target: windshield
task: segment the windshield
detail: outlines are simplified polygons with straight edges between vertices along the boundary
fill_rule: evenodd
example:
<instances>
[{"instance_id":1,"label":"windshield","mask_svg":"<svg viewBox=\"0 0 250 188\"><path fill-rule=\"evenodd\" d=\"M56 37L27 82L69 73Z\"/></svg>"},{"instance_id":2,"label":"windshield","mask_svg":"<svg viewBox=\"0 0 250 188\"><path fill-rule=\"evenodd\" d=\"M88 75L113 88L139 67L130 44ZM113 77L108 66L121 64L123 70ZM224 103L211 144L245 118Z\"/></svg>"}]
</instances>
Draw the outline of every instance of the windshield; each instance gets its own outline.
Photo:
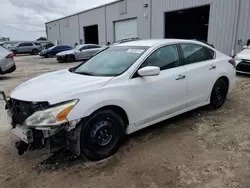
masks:
<instances>
[{"instance_id":1,"label":"windshield","mask_svg":"<svg viewBox=\"0 0 250 188\"><path fill-rule=\"evenodd\" d=\"M132 46L134 47L113 47L106 50L98 54L79 67L74 71L76 73L89 75L98 76L117 76L123 73L148 49L148 47L138 47Z\"/></svg>"},{"instance_id":2,"label":"windshield","mask_svg":"<svg viewBox=\"0 0 250 188\"><path fill-rule=\"evenodd\" d=\"M47 49L50 50L51 50L55 48L56 47L58 46L53 46Z\"/></svg>"},{"instance_id":3,"label":"windshield","mask_svg":"<svg viewBox=\"0 0 250 188\"><path fill-rule=\"evenodd\" d=\"M77 50L79 50L83 47L85 46L83 45L78 45L74 48Z\"/></svg>"}]
</instances>

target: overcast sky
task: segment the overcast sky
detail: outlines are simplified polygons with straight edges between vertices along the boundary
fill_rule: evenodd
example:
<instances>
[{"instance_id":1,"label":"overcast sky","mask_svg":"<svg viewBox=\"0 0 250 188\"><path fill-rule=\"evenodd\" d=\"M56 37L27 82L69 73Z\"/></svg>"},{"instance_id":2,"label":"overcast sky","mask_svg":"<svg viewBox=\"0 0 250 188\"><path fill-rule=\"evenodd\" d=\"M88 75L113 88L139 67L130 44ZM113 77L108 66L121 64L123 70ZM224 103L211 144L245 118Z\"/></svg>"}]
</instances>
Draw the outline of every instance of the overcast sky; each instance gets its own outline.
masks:
<instances>
[{"instance_id":1,"label":"overcast sky","mask_svg":"<svg viewBox=\"0 0 250 188\"><path fill-rule=\"evenodd\" d=\"M9 37L13 40L35 40L41 36L46 36L44 23L52 20L91 8L100 5L111 2L116 0L0 0L0 8L1 12L0 17L0 37Z\"/></svg>"}]
</instances>

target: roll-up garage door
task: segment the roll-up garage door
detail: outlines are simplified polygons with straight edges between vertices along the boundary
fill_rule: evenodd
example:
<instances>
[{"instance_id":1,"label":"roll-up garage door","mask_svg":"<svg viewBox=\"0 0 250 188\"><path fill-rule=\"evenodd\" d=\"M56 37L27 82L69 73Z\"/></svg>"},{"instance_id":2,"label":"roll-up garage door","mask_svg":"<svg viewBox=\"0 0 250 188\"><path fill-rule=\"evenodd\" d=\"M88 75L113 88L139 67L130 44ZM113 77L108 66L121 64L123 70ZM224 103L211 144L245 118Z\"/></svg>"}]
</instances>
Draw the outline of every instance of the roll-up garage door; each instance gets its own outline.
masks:
<instances>
[{"instance_id":1,"label":"roll-up garage door","mask_svg":"<svg viewBox=\"0 0 250 188\"><path fill-rule=\"evenodd\" d=\"M130 19L128 20L118 21L114 23L115 27L115 41L116 41L128 38L136 37L138 36L137 31L137 19Z\"/></svg>"}]
</instances>

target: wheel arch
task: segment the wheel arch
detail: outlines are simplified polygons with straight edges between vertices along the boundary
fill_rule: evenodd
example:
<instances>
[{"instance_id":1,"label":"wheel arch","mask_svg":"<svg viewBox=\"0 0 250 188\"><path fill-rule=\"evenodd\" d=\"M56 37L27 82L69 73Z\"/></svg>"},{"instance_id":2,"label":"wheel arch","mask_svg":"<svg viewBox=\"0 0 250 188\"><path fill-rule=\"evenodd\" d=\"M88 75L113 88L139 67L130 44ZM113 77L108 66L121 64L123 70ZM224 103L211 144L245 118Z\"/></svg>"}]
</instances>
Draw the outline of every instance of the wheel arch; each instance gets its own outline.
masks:
<instances>
[{"instance_id":1,"label":"wheel arch","mask_svg":"<svg viewBox=\"0 0 250 188\"><path fill-rule=\"evenodd\" d=\"M219 80L224 80L227 86L227 89L229 89L229 80L227 76L223 76L219 77L216 81L217 82Z\"/></svg>"},{"instance_id":2,"label":"wheel arch","mask_svg":"<svg viewBox=\"0 0 250 188\"><path fill-rule=\"evenodd\" d=\"M129 125L129 119L127 114L125 110L121 107L117 105L106 105L108 106L104 106L99 108L90 114L89 117L97 112L104 110L111 110L115 112L119 115L120 115L126 127Z\"/></svg>"}]
</instances>

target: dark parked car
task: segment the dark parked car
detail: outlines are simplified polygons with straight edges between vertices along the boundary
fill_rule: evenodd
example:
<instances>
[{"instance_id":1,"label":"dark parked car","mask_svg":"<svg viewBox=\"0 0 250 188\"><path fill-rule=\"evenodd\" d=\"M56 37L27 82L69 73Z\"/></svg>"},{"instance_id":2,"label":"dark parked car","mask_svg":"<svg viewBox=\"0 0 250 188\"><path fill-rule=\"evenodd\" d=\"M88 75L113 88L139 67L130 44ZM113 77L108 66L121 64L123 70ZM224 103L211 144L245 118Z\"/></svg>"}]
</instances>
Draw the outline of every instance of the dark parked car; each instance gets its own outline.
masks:
<instances>
[{"instance_id":1,"label":"dark parked car","mask_svg":"<svg viewBox=\"0 0 250 188\"><path fill-rule=\"evenodd\" d=\"M44 45L42 45L42 50L46 50L54 46L56 46L52 43L50 42Z\"/></svg>"},{"instance_id":2,"label":"dark parked car","mask_svg":"<svg viewBox=\"0 0 250 188\"><path fill-rule=\"evenodd\" d=\"M59 46L54 46L46 50L43 50L40 54L40 56L42 56L46 58L54 57L57 53L69 50L73 50L71 49L73 48L67 45L57 45Z\"/></svg>"}]
</instances>

